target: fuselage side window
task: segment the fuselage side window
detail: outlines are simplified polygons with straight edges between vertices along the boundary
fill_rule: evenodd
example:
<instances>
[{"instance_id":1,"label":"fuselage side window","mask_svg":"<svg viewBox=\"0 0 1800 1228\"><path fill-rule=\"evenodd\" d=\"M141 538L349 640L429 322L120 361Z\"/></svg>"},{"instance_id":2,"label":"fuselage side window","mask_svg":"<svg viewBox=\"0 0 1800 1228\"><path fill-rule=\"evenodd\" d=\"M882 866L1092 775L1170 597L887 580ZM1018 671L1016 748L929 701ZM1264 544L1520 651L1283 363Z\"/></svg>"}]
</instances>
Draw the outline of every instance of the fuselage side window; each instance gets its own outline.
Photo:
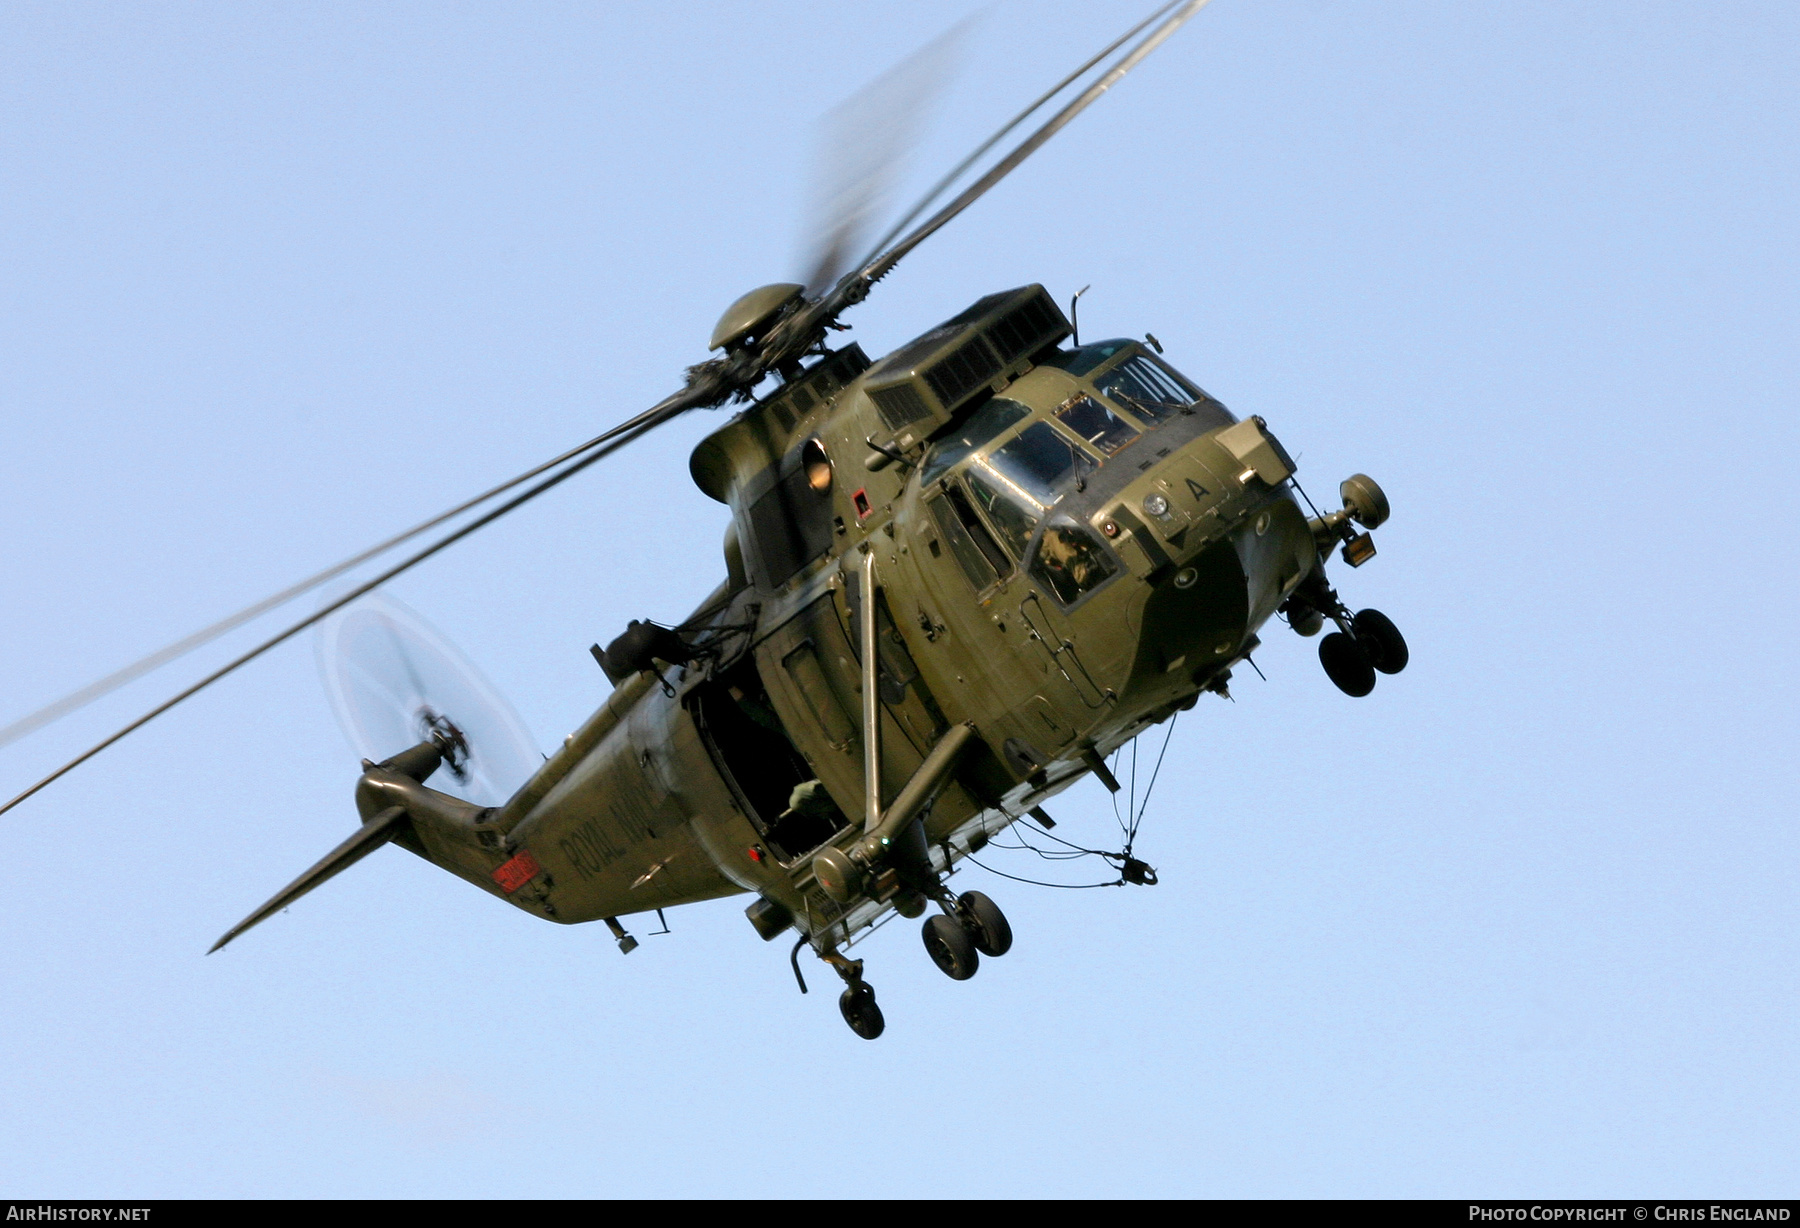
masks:
<instances>
[{"instance_id":1,"label":"fuselage side window","mask_svg":"<svg viewBox=\"0 0 1800 1228\"><path fill-rule=\"evenodd\" d=\"M952 483L946 488L946 498L954 511L957 520L996 575L1002 577L1012 573L1012 562L982 522L960 485ZM976 573L970 572L972 580Z\"/></svg>"},{"instance_id":2,"label":"fuselage side window","mask_svg":"<svg viewBox=\"0 0 1800 1228\"><path fill-rule=\"evenodd\" d=\"M987 515L1012 557L1020 557L1045 507L1027 494L989 469L971 468L967 477L975 501Z\"/></svg>"},{"instance_id":3,"label":"fuselage side window","mask_svg":"<svg viewBox=\"0 0 1800 1228\"><path fill-rule=\"evenodd\" d=\"M1058 500L1067 489L1076 484L1084 468L1090 470L1094 464L1075 444L1045 421L1033 424L987 456L978 458L971 471L985 469L1040 512Z\"/></svg>"},{"instance_id":4,"label":"fuselage side window","mask_svg":"<svg viewBox=\"0 0 1800 1228\"><path fill-rule=\"evenodd\" d=\"M975 591L982 592L997 581L999 573L964 525L948 495L937 495L927 499L927 505L940 534L948 542L950 549ZM975 519L971 510L969 519Z\"/></svg>"}]
</instances>

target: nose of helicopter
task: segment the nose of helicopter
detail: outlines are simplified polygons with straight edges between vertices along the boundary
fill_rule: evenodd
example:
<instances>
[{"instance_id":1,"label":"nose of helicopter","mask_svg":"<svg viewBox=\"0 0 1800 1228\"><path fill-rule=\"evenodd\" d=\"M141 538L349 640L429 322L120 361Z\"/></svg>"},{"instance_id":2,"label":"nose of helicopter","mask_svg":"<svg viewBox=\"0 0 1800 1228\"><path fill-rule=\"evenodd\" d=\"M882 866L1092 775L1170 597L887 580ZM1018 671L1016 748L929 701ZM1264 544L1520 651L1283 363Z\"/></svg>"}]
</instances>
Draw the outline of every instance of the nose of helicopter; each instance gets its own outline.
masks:
<instances>
[{"instance_id":1,"label":"nose of helicopter","mask_svg":"<svg viewBox=\"0 0 1800 1228\"><path fill-rule=\"evenodd\" d=\"M1227 537L1243 572L1246 597L1246 636L1270 619L1285 598L1318 563L1317 546L1305 514L1285 492L1260 509L1244 516L1235 524Z\"/></svg>"},{"instance_id":2,"label":"nose of helicopter","mask_svg":"<svg viewBox=\"0 0 1800 1228\"><path fill-rule=\"evenodd\" d=\"M1318 565L1317 549L1304 513L1283 491L1241 514L1230 526L1187 557L1178 557L1156 577L1144 609L1137 674L1146 682L1153 676L1187 675L1203 685L1243 654L1255 635L1297 585Z\"/></svg>"}]
</instances>

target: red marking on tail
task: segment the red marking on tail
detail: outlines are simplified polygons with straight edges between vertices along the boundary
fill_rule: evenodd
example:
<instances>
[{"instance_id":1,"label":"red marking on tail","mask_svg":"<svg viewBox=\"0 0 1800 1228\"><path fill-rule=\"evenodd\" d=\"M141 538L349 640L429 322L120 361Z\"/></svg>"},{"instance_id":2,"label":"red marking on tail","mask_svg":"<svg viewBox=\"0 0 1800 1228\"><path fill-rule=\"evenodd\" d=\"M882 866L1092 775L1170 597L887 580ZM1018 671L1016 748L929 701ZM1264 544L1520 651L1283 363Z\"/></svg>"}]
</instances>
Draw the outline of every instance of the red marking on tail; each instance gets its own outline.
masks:
<instances>
[{"instance_id":1,"label":"red marking on tail","mask_svg":"<svg viewBox=\"0 0 1800 1228\"><path fill-rule=\"evenodd\" d=\"M506 894L511 894L522 887L541 872L542 868L529 851L521 849L518 853L494 871L492 877L503 889Z\"/></svg>"}]
</instances>

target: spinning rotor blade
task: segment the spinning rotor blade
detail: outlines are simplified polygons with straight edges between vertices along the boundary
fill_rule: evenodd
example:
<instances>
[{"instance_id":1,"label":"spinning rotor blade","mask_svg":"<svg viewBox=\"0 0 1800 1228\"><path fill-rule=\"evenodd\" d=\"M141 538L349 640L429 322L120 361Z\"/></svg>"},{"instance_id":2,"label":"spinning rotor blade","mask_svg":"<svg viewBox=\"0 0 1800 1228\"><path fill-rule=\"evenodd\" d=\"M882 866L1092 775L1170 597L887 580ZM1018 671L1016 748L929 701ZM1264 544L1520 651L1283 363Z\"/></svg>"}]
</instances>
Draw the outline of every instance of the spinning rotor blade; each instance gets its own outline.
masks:
<instances>
[{"instance_id":1,"label":"spinning rotor blade","mask_svg":"<svg viewBox=\"0 0 1800 1228\"><path fill-rule=\"evenodd\" d=\"M873 281L892 269L899 260L981 197L1122 78L1170 36L1204 7L1210 0L1189 0L1102 76L937 213L897 243L884 254L868 262L860 275ZM1073 76L1079 76L1160 13L1168 11L1166 6L1111 46ZM988 147L1043 103L1043 98L989 141ZM1071 78L1053 90L1047 98L1061 91Z\"/></svg>"},{"instance_id":2,"label":"spinning rotor blade","mask_svg":"<svg viewBox=\"0 0 1800 1228\"><path fill-rule=\"evenodd\" d=\"M816 198L809 233L814 236L814 253L806 262L805 283L811 293L824 293L840 278L867 237L910 150L916 144L929 106L951 76L972 18L952 27L831 110L822 123L814 180Z\"/></svg>"},{"instance_id":3,"label":"spinning rotor blade","mask_svg":"<svg viewBox=\"0 0 1800 1228\"><path fill-rule=\"evenodd\" d=\"M2 815L51 783L157 717L334 612L562 482L649 431L696 405L716 403L709 381L696 377L687 388L590 442L587 454L548 478L410 556L261 643L154 708L68 762L0 806Z\"/></svg>"},{"instance_id":4,"label":"spinning rotor blade","mask_svg":"<svg viewBox=\"0 0 1800 1228\"><path fill-rule=\"evenodd\" d=\"M863 258L865 264L882 251L973 165L1002 139L1043 106L1155 20L1173 9L1181 0L1170 0L1160 8L1094 55L1020 112L961 161L941 179L893 225Z\"/></svg>"},{"instance_id":5,"label":"spinning rotor blade","mask_svg":"<svg viewBox=\"0 0 1800 1228\"><path fill-rule=\"evenodd\" d=\"M752 357L744 350L733 356L743 366L753 365L760 374L797 359L815 346L841 313L866 298L875 283L892 271L902 258L985 194L1123 77L1210 2L1206 0L1187 0L1083 91L928 220L839 280L827 293L801 307L771 329ZM967 165L1032 112L1157 17L1170 12L1166 4L1016 118L963 165ZM728 359L712 365L730 366ZM928 201L945 185L940 184Z\"/></svg>"},{"instance_id":6,"label":"spinning rotor blade","mask_svg":"<svg viewBox=\"0 0 1800 1228\"><path fill-rule=\"evenodd\" d=\"M410 528L161 649L0 729L1 748L226 634L232 630L425 533L606 441L610 432L567 451Z\"/></svg>"}]
</instances>

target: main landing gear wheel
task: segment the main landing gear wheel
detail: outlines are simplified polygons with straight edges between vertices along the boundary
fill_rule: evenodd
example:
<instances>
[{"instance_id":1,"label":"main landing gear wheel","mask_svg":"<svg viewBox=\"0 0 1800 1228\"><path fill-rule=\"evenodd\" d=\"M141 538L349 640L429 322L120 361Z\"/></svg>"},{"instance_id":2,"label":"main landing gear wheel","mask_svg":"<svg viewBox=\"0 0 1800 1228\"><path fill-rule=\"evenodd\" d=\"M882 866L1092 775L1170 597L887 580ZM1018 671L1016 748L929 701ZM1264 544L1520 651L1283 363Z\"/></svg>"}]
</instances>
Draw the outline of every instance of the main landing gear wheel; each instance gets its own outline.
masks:
<instances>
[{"instance_id":1,"label":"main landing gear wheel","mask_svg":"<svg viewBox=\"0 0 1800 1228\"><path fill-rule=\"evenodd\" d=\"M981 954L996 957L1004 956L1012 947L1013 935L1007 919L995 903L984 894L976 891L968 891L959 896L959 914L974 946Z\"/></svg>"},{"instance_id":2,"label":"main landing gear wheel","mask_svg":"<svg viewBox=\"0 0 1800 1228\"><path fill-rule=\"evenodd\" d=\"M1356 638L1374 669L1387 674L1397 674L1405 668L1409 660L1409 653L1405 640L1393 622L1377 609L1365 609L1355 615L1352 623Z\"/></svg>"},{"instance_id":3,"label":"main landing gear wheel","mask_svg":"<svg viewBox=\"0 0 1800 1228\"><path fill-rule=\"evenodd\" d=\"M873 988L865 982L858 980L848 985L840 997L840 1010L846 1022L856 1035L866 1040L874 1040L883 1033L885 1026L884 1015L877 1004Z\"/></svg>"},{"instance_id":4,"label":"main landing gear wheel","mask_svg":"<svg viewBox=\"0 0 1800 1228\"><path fill-rule=\"evenodd\" d=\"M929 955L938 968L954 980L967 980L975 974L979 966L979 958L974 942L969 933L957 919L941 914L927 919L922 932L923 941Z\"/></svg>"},{"instance_id":5,"label":"main landing gear wheel","mask_svg":"<svg viewBox=\"0 0 1800 1228\"><path fill-rule=\"evenodd\" d=\"M1322 666L1330 679L1343 692L1354 697L1368 696L1374 688L1376 679L1374 667L1358 641L1341 632L1333 632L1321 640L1319 654Z\"/></svg>"}]
</instances>

